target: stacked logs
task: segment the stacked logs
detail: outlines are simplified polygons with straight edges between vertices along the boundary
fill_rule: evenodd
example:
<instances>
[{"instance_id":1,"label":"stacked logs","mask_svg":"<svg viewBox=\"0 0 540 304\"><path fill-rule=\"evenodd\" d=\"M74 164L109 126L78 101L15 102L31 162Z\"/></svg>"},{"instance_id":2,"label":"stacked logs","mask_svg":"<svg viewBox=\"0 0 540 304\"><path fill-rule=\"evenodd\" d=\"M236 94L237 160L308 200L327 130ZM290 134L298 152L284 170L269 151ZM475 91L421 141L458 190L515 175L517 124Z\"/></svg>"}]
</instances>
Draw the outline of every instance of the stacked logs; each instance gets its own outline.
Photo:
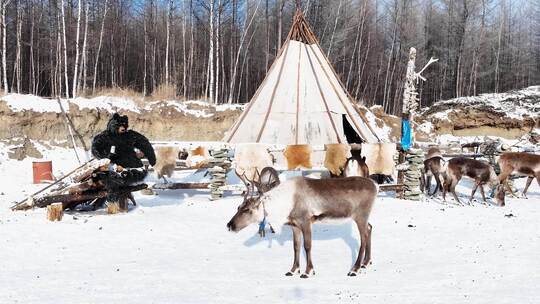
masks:
<instances>
[{"instance_id":1,"label":"stacked logs","mask_svg":"<svg viewBox=\"0 0 540 304\"><path fill-rule=\"evenodd\" d=\"M209 187L211 194L210 200L217 200L222 198L224 191L220 188L226 184L226 176L227 172L231 167L231 162L228 157L228 148L221 148L219 149L214 149L210 151L211 158L209 161L209 168L208 170L211 176L211 181Z\"/></svg>"},{"instance_id":2,"label":"stacked logs","mask_svg":"<svg viewBox=\"0 0 540 304\"><path fill-rule=\"evenodd\" d=\"M413 200L418 201L422 200L423 196L421 191L420 186L421 171L423 167L424 155L423 151L420 149L410 149L405 156L405 160L407 164L406 169L404 172L404 178L403 182L404 186L404 198L408 200Z\"/></svg>"}]
</instances>

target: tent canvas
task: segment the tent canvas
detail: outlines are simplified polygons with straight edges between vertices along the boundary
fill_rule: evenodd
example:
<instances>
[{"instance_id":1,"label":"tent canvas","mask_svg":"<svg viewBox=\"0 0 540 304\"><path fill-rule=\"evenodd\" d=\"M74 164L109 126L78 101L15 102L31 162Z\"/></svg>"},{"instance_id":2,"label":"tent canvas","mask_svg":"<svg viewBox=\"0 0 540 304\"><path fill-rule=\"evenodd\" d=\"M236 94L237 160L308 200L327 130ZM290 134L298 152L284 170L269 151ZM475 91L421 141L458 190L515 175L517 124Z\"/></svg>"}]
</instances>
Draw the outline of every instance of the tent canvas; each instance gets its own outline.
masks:
<instances>
[{"instance_id":1,"label":"tent canvas","mask_svg":"<svg viewBox=\"0 0 540 304\"><path fill-rule=\"evenodd\" d=\"M363 142L375 143L380 141L375 132L363 116L354 107L349 96L340 81L310 28L301 11L296 12L291 30L277 57L268 72L264 80L238 120L225 135L224 141L235 144L237 143L298 144L322 145L332 143L347 143L346 129L353 130Z\"/></svg>"}]
</instances>

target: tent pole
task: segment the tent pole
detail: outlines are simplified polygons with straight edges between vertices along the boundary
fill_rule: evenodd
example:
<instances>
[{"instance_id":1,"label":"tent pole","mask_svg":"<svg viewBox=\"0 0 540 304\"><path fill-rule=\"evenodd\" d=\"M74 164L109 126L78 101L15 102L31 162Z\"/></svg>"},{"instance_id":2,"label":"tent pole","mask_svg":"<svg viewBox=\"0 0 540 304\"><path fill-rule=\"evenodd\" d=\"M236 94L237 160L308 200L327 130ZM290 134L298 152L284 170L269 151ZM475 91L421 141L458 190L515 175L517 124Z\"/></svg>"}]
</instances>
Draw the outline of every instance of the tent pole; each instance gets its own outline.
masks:
<instances>
[{"instance_id":1,"label":"tent pole","mask_svg":"<svg viewBox=\"0 0 540 304\"><path fill-rule=\"evenodd\" d=\"M332 126L336 134L337 139L338 143L341 143L341 139L338 132L335 124L333 120L326 100L320 84L319 79L316 74L310 54L306 44L304 44L309 62L315 78L319 92L322 98L327 113Z\"/></svg>"},{"instance_id":2,"label":"tent pole","mask_svg":"<svg viewBox=\"0 0 540 304\"><path fill-rule=\"evenodd\" d=\"M258 143L260 140L264 131L264 129L268 120L275 96L282 74L284 65L286 58L287 53L289 48L290 42L287 42L285 51L283 57L283 58L278 75L278 77L273 89L270 100L270 103L264 119L260 130L258 134L256 142Z\"/></svg>"},{"instance_id":3,"label":"tent pole","mask_svg":"<svg viewBox=\"0 0 540 304\"><path fill-rule=\"evenodd\" d=\"M296 115L295 140L295 144L298 144L299 132L299 122L300 102L300 91L299 93L300 87L300 68L301 58L302 48L300 48L299 51L298 61L297 74L297 97L296 95L297 102Z\"/></svg>"}]
</instances>

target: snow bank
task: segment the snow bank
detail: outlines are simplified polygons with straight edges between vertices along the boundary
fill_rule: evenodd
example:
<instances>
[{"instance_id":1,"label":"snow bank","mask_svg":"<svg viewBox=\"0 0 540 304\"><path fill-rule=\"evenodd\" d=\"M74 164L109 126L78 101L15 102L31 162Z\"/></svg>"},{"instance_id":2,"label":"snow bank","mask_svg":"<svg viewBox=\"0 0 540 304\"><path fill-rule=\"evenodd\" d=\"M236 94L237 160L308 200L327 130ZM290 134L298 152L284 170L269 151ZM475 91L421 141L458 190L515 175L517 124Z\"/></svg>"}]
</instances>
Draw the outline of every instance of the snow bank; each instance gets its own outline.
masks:
<instances>
[{"instance_id":1,"label":"snow bank","mask_svg":"<svg viewBox=\"0 0 540 304\"><path fill-rule=\"evenodd\" d=\"M121 97L101 96L90 98L78 97L74 99L69 100L69 102L75 104L81 109L102 109L112 113L120 111L129 111L131 112L140 113L140 109L134 101L128 98Z\"/></svg>"},{"instance_id":2,"label":"snow bank","mask_svg":"<svg viewBox=\"0 0 540 304\"><path fill-rule=\"evenodd\" d=\"M217 105L212 104L203 101L193 100L183 102L175 100L150 102L143 106L139 106L133 99L127 97L105 96L99 96L91 98L78 97L73 99L61 99L62 105L66 111L69 111L69 105L73 104L77 106L81 109L100 110L104 110L110 113L121 111L127 111L137 113L167 107L175 110L178 112L193 116L206 118L211 117L217 112L221 112L229 110L242 110L244 105L235 104L231 105L227 104ZM48 112L60 113L61 111L56 99L46 98L33 95L29 95L12 93L2 97L1 100L5 101L8 107L14 112L31 111L43 113ZM197 106L204 109L193 109L189 106Z\"/></svg>"},{"instance_id":3,"label":"snow bank","mask_svg":"<svg viewBox=\"0 0 540 304\"><path fill-rule=\"evenodd\" d=\"M56 99L51 99L43 98L38 96L26 94L9 94L2 97L1 100L4 100L9 108L15 112L28 111L41 112L39 113L47 112L51 112L60 113L61 111L58 103ZM62 101L62 105L66 110L69 108L67 103L64 101Z\"/></svg>"},{"instance_id":4,"label":"snow bank","mask_svg":"<svg viewBox=\"0 0 540 304\"><path fill-rule=\"evenodd\" d=\"M456 110L471 109L477 109L481 111L493 111L509 118L518 119L523 119L526 117L536 117L540 116L540 86L533 86L520 90L516 90L503 93L494 93L482 94L478 96L473 96L461 97L443 101L439 101L432 106L423 110L423 114L438 119L448 119L448 114Z\"/></svg>"}]
</instances>

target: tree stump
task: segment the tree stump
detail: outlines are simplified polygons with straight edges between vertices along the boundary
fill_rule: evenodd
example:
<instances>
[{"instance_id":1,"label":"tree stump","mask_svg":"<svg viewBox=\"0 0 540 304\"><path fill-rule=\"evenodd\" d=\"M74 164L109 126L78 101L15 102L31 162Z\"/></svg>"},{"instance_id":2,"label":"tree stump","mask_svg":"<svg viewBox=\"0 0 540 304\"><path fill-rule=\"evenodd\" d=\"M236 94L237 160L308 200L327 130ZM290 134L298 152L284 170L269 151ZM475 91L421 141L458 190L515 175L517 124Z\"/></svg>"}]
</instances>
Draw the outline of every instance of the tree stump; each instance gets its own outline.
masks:
<instances>
[{"instance_id":1,"label":"tree stump","mask_svg":"<svg viewBox=\"0 0 540 304\"><path fill-rule=\"evenodd\" d=\"M109 202L108 204L107 202L107 213L110 214L116 214L120 211L120 207L118 203L113 203Z\"/></svg>"},{"instance_id":2,"label":"tree stump","mask_svg":"<svg viewBox=\"0 0 540 304\"><path fill-rule=\"evenodd\" d=\"M53 203L55 204L48 205L47 208L47 219L50 221L61 221L61 220L63 216L63 204L61 203Z\"/></svg>"}]
</instances>

